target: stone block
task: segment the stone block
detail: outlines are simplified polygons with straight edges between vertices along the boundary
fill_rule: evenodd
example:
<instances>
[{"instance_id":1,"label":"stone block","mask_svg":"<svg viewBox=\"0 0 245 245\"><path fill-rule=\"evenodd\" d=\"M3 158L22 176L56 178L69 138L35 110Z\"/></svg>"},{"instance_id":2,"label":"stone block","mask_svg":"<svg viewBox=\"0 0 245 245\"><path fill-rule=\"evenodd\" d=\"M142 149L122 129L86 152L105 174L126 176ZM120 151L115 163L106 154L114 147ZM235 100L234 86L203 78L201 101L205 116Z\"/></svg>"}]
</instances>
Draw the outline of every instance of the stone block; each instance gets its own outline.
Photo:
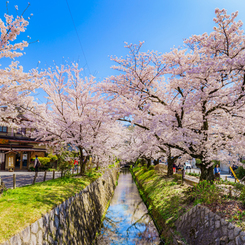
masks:
<instances>
[{"instance_id":1,"label":"stone block","mask_svg":"<svg viewBox=\"0 0 245 245\"><path fill-rule=\"evenodd\" d=\"M30 240L30 234L31 236L30 230L30 226L26 227L20 234L22 239L24 243L28 243Z\"/></svg>"},{"instance_id":2,"label":"stone block","mask_svg":"<svg viewBox=\"0 0 245 245\"><path fill-rule=\"evenodd\" d=\"M222 235L225 236L229 235L228 234L228 229L227 225L222 225L224 226L221 226Z\"/></svg>"},{"instance_id":3,"label":"stone block","mask_svg":"<svg viewBox=\"0 0 245 245\"><path fill-rule=\"evenodd\" d=\"M221 226L228 225L228 222L223 219L221 219Z\"/></svg>"},{"instance_id":4,"label":"stone block","mask_svg":"<svg viewBox=\"0 0 245 245\"><path fill-rule=\"evenodd\" d=\"M36 221L36 222L31 224L31 232L35 234L37 233L39 228L38 223L38 221Z\"/></svg>"},{"instance_id":5,"label":"stone block","mask_svg":"<svg viewBox=\"0 0 245 245\"><path fill-rule=\"evenodd\" d=\"M56 228L54 224L54 221L50 221L49 229L51 234L54 236L55 236L56 232Z\"/></svg>"},{"instance_id":6,"label":"stone block","mask_svg":"<svg viewBox=\"0 0 245 245\"><path fill-rule=\"evenodd\" d=\"M215 228L218 229L220 228L220 222L221 221L217 220L215 222Z\"/></svg>"},{"instance_id":7,"label":"stone block","mask_svg":"<svg viewBox=\"0 0 245 245\"><path fill-rule=\"evenodd\" d=\"M210 225L209 227L209 231L212 232L215 230L215 225Z\"/></svg>"},{"instance_id":8,"label":"stone block","mask_svg":"<svg viewBox=\"0 0 245 245\"><path fill-rule=\"evenodd\" d=\"M220 239L220 245L226 245L228 242L228 237L226 236L222 236Z\"/></svg>"},{"instance_id":9,"label":"stone block","mask_svg":"<svg viewBox=\"0 0 245 245\"><path fill-rule=\"evenodd\" d=\"M214 230L213 235L214 239L215 238L221 237L221 231L219 230Z\"/></svg>"},{"instance_id":10,"label":"stone block","mask_svg":"<svg viewBox=\"0 0 245 245\"><path fill-rule=\"evenodd\" d=\"M43 229L43 218L42 218L38 220L39 228L42 229Z\"/></svg>"},{"instance_id":11,"label":"stone block","mask_svg":"<svg viewBox=\"0 0 245 245\"><path fill-rule=\"evenodd\" d=\"M52 236L48 235L48 240L49 244L53 244L54 242L54 240Z\"/></svg>"},{"instance_id":12,"label":"stone block","mask_svg":"<svg viewBox=\"0 0 245 245\"><path fill-rule=\"evenodd\" d=\"M241 238L241 236L240 238L239 236L235 238L235 241L236 245L244 245L244 243Z\"/></svg>"},{"instance_id":13,"label":"stone block","mask_svg":"<svg viewBox=\"0 0 245 245\"><path fill-rule=\"evenodd\" d=\"M54 220L54 214L55 216L54 211L55 210L51 210L49 213L49 220Z\"/></svg>"},{"instance_id":14,"label":"stone block","mask_svg":"<svg viewBox=\"0 0 245 245\"><path fill-rule=\"evenodd\" d=\"M230 223L228 225L228 229L234 229L234 225Z\"/></svg>"},{"instance_id":15,"label":"stone block","mask_svg":"<svg viewBox=\"0 0 245 245\"><path fill-rule=\"evenodd\" d=\"M13 244L16 245L21 245L21 239L19 234L16 234L18 235L13 236L9 241L11 245Z\"/></svg>"},{"instance_id":16,"label":"stone block","mask_svg":"<svg viewBox=\"0 0 245 245\"><path fill-rule=\"evenodd\" d=\"M245 232L243 230L240 234L240 236L243 242L245 243Z\"/></svg>"},{"instance_id":17,"label":"stone block","mask_svg":"<svg viewBox=\"0 0 245 245\"><path fill-rule=\"evenodd\" d=\"M49 223L49 214L48 213L44 215L43 218L43 225L47 227Z\"/></svg>"},{"instance_id":18,"label":"stone block","mask_svg":"<svg viewBox=\"0 0 245 245\"><path fill-rule=\"evenodd\" d=\"M43 243L43 233L41 229L37 234L37 243L38 245L42 245Z\"/></svg>"},{"instance_id":19,"label":"stone block","mask_svg":"<svg viewBox=\"0 0 245 245\"><path fill-rule=\"evenodd\" d=\"M8 242L10 241L6 241L1 245L12 245Z\"/></svg>"},{"instance_id":20,"label":"stone block","mask_svg":"<svg viewBox=\"0 0 245 245\"><path fill-rule=\"evenodd\" d=\"M237 237L241 231L242 230L237 227L235 227L234 230L234 236Z\"/></svg>"},{"instance_id":21,"label":"stone block","mask_svg":"<svg viewBox=\"0 0 245 245\"><path fill-rule=\"evenodd\" d=\"M233 229L229 229L231 230L228 230L228 234L229 240L233 240L235 238L234 234L234 230Z\"/></svg>"},{"instance_id":22,"label":"stone block","mask_svg":"<svg viewBox=\"0 0 245 245\"><path fill-rule=\"evenodd\" d=\"M31 235L30 245L36 245L37 244L37 240L36 235L32 234Z\"/></svg>"},{"instance_id":23,"label":"stone block","mask_svg":"<svg viewBox=\"0 0 245 245\"><path fill-rule=\"evenodd\" d=\"M55 215L59 215L59 206L57 206L54 210Z\"/></svg>"}]
</instances>

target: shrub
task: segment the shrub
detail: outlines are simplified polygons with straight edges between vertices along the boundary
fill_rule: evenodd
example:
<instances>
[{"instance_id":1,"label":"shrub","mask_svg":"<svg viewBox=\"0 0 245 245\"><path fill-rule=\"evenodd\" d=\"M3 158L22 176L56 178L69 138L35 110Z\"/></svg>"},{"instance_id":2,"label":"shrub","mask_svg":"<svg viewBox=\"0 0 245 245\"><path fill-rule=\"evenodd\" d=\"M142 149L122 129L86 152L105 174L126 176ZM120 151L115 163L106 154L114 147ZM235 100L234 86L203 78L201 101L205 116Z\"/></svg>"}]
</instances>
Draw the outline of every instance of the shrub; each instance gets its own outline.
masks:
<instances>
[{"instance_id":1,"label":"shrub","mask_svg":"<svg viewBox=\"0 0 245 245\"><path fill-rule=\"evenodd\" d=\"M195 185L190 193L190 198L196 203L201 203L208 204L220 202L221 198L220 199L221 194L221 190L213 184L205 180L200 182L196 185Z\"/></svg>"},{"instance_id":2,"label":"shrub","mask_svg":"<svg viewBox=\"0 0 245 245\"><path fill-rule=\"evenodd\" d=\"M217 164L218 164L219 167L220 165L220 161L216 160L212 160L212 162L214 163L213 166L214 169Z\"/></svg>"},{"instance_id":3,"label":"shrub","mask_svg":"<svg viewBox=\"0 0 245 245\"><path fill-rule=\"evenodd\" d=\"M244 207L245 205L245 190L244 185L242 189L241 187L241 191L240 195L239 200L241 200L243 204Z\"/></svg>"},{"instance_id":4,"label":"shrub","mask_svg":"<svg viewBox=\"0 0 245 245\"><path fill-rule=\"evenodd\" d=\"M242 179L245 175L245 169L241 166L240 165L236 171L235 169L235 173L238 178L238 179Z\"/></svg>"},{"instance_id":5,"label":"shrub","mask_svg":"<svg viewBox=\"0 0 245 245\"><path fill-rule=\"evenodd\" d=\"M196 158L198 159L194 159L196 160L196 164L201 164L202 163L200 159Z\"/></svg>"},{"instance_id":6,"label":"shrub","mask_svg":"<svg viewBox=\"0 0 245 245\"><path fill-rule=\"evenodd\" d=\"M40 157L38 158L41 164L41 168L48 168L49 167L50 159L49 157ZM33 161L35 161L35 158L32 158Z\"/></svg>"},{"instance_id":7,"label":"shrub","mask_svg":"<svg viewBox=\"0 0 245 245\"><path fill-rule=\"evenodd\" d=\"M48 156L46 157L50 158L50 161L54 161L58 160L58 157L57 156L52 154L48 154Z\"/></svg>"},{"instance_id":8,"label":"shrub","mask_svg":"<svg viewBox=\"0 0 245 245\"><path fill-rule=\"evenodd\" d=\"M177 181L182 179L182 174L173 174L174 181Z\"/></svg>"},{"instance_id":9,"label":"shrub","mask_svg":"<svg viewBox=\"0 0 245 245\"><path fill-rule=\"evenodd\" d=\"M196 177L200 177L201 174L199 173L185 173L188 175Z\"/></svg>"},{"instance_id":10,"label":"shrub","mask_svg":"<svg viewBox=\"0 0 245 245\"><path fill-rule=\"evenodd\" d=\"M239 198L242 202L245 207L245 189L244 187L241 191L241 193Z\"/></svg>"}]
</instances>

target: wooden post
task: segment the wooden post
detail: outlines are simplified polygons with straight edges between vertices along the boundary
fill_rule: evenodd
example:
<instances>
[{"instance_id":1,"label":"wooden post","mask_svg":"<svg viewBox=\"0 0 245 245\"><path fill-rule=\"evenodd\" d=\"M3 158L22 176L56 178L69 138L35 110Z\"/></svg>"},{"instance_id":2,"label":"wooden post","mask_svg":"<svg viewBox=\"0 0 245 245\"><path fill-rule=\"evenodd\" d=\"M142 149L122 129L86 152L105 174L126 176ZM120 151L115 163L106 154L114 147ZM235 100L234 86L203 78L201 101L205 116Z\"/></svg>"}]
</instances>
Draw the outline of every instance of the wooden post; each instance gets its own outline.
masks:
<instances>
[{"instance_id":1,"label":"wooden post","mask_svg":"<svg viewBox=\"0 0 245 245\"><path fill-rule=\"evenodd\" d=\"M53 170L53 179L55 179L55 170Z\"/></svg>"},{"instance_id":2,"label":"wooden post","mask_svg":"<svg viewBox=\"0 0 245 245\"><path fill-rule=\"evenodd\" d=\"M16 174L13 174L13 189L17 188L16 187Z\"/></svg>"},{"instance_id":3,"label":"wooden post","mask_svg":"<svg viewBox=\"0 0 245 245\"><path fill-rule=\"evenodd\" d=\"M44 172L44 177L43 182L45 182L46 181L46 177L47 171Z\"/></svg>"},{"instance_id":4,"label":"wooden post","mask_svg":"<svg viewBox=\"0 0 245 245\"><path fill-rule=\"evenodd\" d=\"M235 184L236 182L236 177L235 179Z\"/></svg>"},{"instance_id":5,"label":"wooden post","mask_svg":"<svg viewBox=\"0 0 245 245\"><path fill-rule=\"evenodd\" d=\"M182 176L181 181L181 185L183 185L184 177L184 169L182 169Z\"/></svg>"},{"instance_id":6,"label":"wooden post","mask_svg":"<svg viewBox=\"0 0 245 245\"><path fill-rule=\"evenodd\" d=\"M34 175L33 183L32 184L34 185L36 181L37 173L36 171L35 173L35 177Z\"/></svg>"},{"instance_id":7,"label":"wooden post","mask_svg":"<svg viewBox=\"0 0 245 245\"><path fill-rule=\"evenodd\" d=\"M21 150L20 155L20 169L24 168L23 167L23 152Z\"/></svg>"},{"instance_id":8,"label":"wooden post","mask_svg":"<svg viewBox=\"0 0 245 245\"><path fill-rule=\"evenodd\" d=\"M63 176L63 168L61 171L61 179Z\"/></svg>"},{"instance_id":9,"label":"wooden post","mask_svg":"<svg viewBox=\"0 0 245 245\"><path fill-rule=\"evenodd\" d=\"M225 176L225 181L227 181L227 176Z\"/></svg>"}]
</instances>

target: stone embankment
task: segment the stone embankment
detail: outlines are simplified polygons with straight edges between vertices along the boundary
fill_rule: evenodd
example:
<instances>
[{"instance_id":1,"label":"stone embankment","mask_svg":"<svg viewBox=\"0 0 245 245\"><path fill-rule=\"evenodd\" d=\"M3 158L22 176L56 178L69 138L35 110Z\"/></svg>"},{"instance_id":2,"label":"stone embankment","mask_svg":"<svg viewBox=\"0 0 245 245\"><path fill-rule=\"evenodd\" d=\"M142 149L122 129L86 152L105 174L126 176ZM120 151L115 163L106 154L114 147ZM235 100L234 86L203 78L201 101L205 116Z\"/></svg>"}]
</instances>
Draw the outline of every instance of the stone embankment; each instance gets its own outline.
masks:
<instances>
[{"instance_id":1,"label":"stone embankment","mask_svg":"<svg viewBox=\"0 0 245 245\"><path fill-rule=\"evenodd\" d=\"M27 227L21 232L17 234L1 245L28 245L26 244L39 245L58 244L63 245L68 244L87 245L92 243L100 229L102 218L108 206L108 203L111 199L116 186L119 169L118 167L107 170L104 175L85 188L79 193L65 201L43 216L43 217Z\"/></svg>"},{"instance_id":2,"label":"stone embankment","mask_svg":"<svg viewBox=\"0 0 245 245\"><path fill-rule=\"evenodd\" d=\"M245 245L245 234L242 230L230 223L226 221L219 216L212 212L207 208L201 205L197 205L191 209L177 220L175 224L178 232L180 232L182 237L184 237L188 244L192 245L196 244L201 245L207 245L211 244L218 245Z\"/></svg>"}]
</instances>

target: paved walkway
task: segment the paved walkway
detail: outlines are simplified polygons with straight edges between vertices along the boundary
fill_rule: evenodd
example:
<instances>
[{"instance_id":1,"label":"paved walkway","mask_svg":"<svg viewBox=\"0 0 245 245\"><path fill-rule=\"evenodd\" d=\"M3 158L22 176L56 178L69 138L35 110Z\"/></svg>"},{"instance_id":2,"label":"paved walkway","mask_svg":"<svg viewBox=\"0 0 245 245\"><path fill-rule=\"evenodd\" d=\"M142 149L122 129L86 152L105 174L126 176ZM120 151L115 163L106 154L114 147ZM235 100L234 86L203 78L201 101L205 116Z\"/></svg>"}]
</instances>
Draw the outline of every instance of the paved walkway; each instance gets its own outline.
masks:
<instances>
[{"instance_id":1,"label":"paved walkway","mask_svg":"<svg viewBox=\"0 0 245 245\"><path fill-rule=\"evenodd\" d=\"M225 172L221 172L221 176L220 176L224 181L227 177L227 180L231 182L235 182L235 178L230 175L230 174ZM200 173L200 169L189 169L186 171L193 173Z\"/></svg>"},{"instance_id":2,"label":"paved walkway","mask_svg":"<svg viewBox=\"0 0 245 245\"><path fill-rule=\"evenodd\" d=\"M4 171L0 171L0 176L4 183L7 188L13 188L13 174L16 174L16 187L18 187L32 184L34 178L35 172L21 171L10 172ZM38 177L36 178L36 182L43 182L44 172L38 172ZM49 180L53 178L53 172L47 172L46 179L47 180ZM55 172L55 178L59 178L61 175L61 173L59 172Z\"/></svg>"}]
</instances>

